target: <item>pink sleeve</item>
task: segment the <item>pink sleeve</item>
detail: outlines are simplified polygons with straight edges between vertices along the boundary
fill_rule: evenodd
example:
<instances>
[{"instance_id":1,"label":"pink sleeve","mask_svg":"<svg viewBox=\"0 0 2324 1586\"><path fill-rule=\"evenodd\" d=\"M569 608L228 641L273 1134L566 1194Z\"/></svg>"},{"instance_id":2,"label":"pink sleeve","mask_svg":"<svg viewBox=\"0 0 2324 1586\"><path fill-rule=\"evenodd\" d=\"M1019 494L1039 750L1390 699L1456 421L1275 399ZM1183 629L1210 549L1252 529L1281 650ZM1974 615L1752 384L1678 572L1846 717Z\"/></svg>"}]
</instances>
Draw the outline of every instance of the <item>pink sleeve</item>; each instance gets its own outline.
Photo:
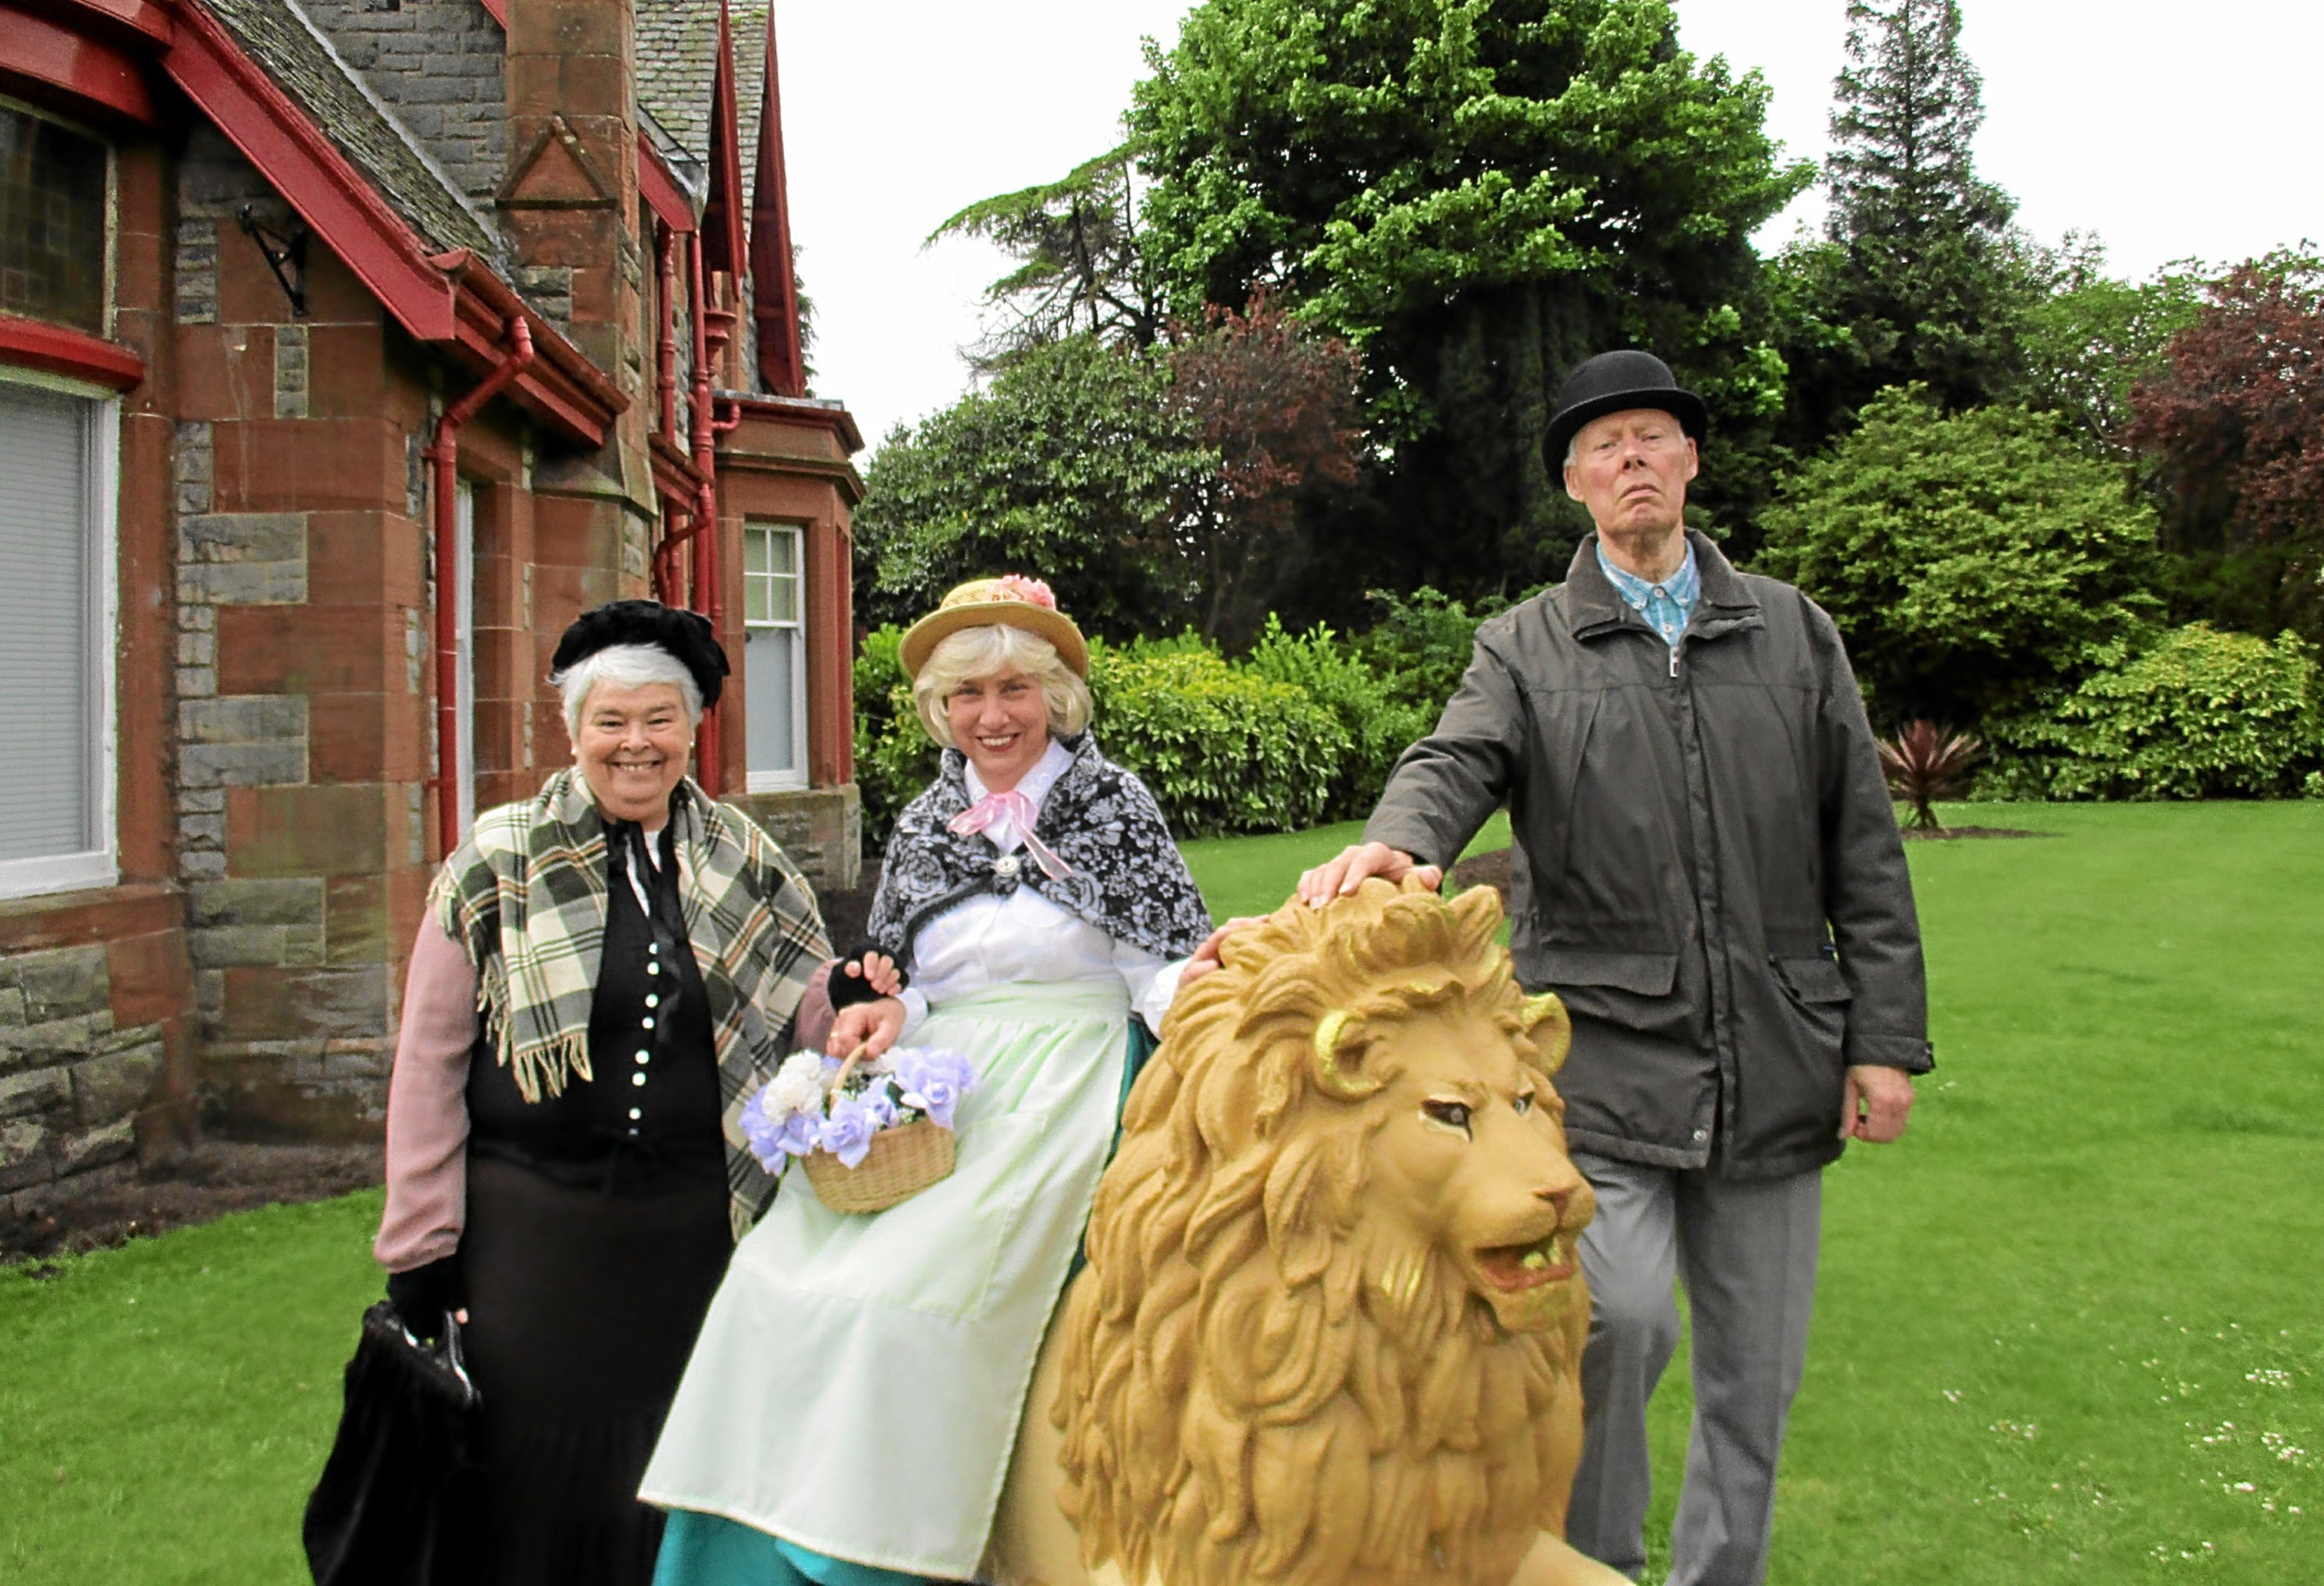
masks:
<instances>
[{"instance_id":1,"label":"pink sleeve","mask_svg":"<svg viewBox=\"0 0 2324 1586\"><path fill-rule=\"evenodd\" d=\"M466 1145L469 1125L465 1099L470 1052L477 1033L476 976L463 950L432 917L420 928L408 973L399 1037L391 1075L386 1130L386 1200L383 1222L374 1247L374 1258L392 1271L410 1270L454 1252L465 1221Z\"/></svg>"}]
</instances>

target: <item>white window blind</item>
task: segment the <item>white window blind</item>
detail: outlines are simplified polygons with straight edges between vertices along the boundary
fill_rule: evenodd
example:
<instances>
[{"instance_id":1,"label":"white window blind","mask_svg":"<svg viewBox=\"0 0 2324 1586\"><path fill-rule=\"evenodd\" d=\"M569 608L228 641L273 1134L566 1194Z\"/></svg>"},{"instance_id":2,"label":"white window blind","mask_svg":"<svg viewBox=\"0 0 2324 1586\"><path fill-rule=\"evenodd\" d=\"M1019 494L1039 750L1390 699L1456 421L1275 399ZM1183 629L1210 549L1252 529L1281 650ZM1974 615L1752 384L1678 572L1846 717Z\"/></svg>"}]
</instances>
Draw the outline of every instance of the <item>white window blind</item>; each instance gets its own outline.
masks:
<instances>
[{"instance_id":1,"label":"white window blind","mask_svg":"<svg viewBox=\"0 0 2324 1586\"><path fill-rule=\"evenodd\" d=\"M111 881L111 800L106 754L110 719L106 574L110 565L111 401L0 379L0 724L24 773L0 791L0 895L20 895Z\"/></svg>"},{"instance_id":2,"label":"white window blind","mask_svg":"<svg viewBox=\"0 0 2324 1586\"><path fill-rule=\"evenodd\" d=\"M745 525L743 584L745 631L746 750L749 790L769 791L806 786L806 740L803 533L796 527L751 522Z\"/></svg>"}]
</instances>

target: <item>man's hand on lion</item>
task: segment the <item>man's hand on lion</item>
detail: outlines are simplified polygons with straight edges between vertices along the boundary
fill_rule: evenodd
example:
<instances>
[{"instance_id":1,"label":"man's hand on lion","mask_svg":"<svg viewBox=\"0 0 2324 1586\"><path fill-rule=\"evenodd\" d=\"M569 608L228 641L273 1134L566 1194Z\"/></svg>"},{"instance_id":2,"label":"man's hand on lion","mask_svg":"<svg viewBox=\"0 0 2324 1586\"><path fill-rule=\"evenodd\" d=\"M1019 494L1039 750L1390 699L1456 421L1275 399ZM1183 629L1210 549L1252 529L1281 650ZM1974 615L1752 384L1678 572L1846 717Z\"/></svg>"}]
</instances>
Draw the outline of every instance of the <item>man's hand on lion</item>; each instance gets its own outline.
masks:
<instances>
[{"instance_id":1,"label":"man's hand on lion","mask_svg":"<svg viewBox=\"0 0 2324 1586\"><path fill-rule=\"evenodd\" d=\"M1899 1068L1860 1064L1846 1069L1841 1139L1884 1144L1895 1142L1904 1133L1914 1092L1910 1076Z\"/></svg>"},{"instance_id":2,"label":"man's hand on lion","mask_svg":"<svg viewBox=\"0 0 2324 1586\"><path fill-rule=\"evenodd\" d=\"M1336 858L1304 872L1296 896L1312 907L1320 907L1333 898L1353 894L1363 880L1376 876L1397 883L1414 874L1432 888L1441 885L1443 873L1442 866L1419 864L1411 854L1389 848L1383 843L1371 842L1346 848Z\"/></svg>"}]
</instances>

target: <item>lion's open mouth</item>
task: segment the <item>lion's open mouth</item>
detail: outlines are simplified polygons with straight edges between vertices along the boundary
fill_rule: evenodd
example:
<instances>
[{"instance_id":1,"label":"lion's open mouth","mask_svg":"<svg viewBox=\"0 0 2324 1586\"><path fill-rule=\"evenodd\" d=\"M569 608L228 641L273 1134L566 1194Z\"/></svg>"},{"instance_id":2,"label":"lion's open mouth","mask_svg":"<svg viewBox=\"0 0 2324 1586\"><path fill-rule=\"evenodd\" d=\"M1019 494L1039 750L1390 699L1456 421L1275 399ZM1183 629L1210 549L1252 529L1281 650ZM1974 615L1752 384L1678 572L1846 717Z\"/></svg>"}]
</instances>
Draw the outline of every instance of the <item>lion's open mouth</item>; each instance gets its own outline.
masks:
<instances>
[{"instance_id":1,"label":"lion's open mouth","mask_svg":"<svg viewBox=\"0 0 2324 1586\"><path fill-rule=\"evenodd\" d=\"M1578 1268L1573 1234L1557 1231L1530 1244L1485 1248L1476 1252L1476 1265L1486 1280L1503 1292L1518 1292L1572 1277Z\"/></svg>"}]
</instances>

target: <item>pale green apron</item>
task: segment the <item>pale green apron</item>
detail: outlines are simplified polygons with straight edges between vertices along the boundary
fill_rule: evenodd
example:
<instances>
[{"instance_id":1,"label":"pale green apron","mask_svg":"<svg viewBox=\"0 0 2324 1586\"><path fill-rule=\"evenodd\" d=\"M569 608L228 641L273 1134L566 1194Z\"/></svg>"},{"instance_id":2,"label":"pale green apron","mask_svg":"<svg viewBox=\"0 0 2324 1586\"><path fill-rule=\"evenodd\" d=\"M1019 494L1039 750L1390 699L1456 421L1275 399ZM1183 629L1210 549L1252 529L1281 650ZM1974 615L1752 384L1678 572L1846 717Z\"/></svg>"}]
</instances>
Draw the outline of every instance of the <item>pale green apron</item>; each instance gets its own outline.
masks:
<instances>
[{"instance_id":1,"label":"pale green apron","mask_svg":"<svg viewBox=\"0 0 2324 1586\"><path fill-rule=\"evenodd\" d=\"M1042 1336L1068 1273L1112 1139L1123 1084L1128 997L1120 980L995 987L933 1010L913 1043L960 1049L980 1068L980 1083L958 1113L958 1161L952 1177L881 1214L844 1216L826 1211L796 1173L758 1227L742 1240L712 1306L641 1490L646 1501L734 1520L831 1559L950 1580L971 1578L982 1554Z\"/></svg>"}]
</instances>

